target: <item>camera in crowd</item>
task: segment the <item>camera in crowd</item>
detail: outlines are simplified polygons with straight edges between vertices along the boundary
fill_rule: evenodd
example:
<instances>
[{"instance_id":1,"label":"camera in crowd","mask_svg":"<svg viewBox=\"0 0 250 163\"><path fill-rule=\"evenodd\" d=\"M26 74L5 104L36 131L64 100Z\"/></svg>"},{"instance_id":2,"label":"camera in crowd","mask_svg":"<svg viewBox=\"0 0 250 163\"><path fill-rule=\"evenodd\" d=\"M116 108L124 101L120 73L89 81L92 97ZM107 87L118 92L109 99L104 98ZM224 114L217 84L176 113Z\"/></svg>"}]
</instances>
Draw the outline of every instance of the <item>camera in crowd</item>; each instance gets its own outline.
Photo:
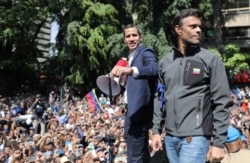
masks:
<instances>
[{"instance_id":1,"label":"camera in crowd","mask_svg":"<svg viewBox=\"0 0 250 163\"><path fill-rule=\"evenodd\" d=\"M102 139L106 144L111 145L114 143L115 143L116 139L113 135L107 135L107 136L102 138Z\"/></svg>"},{"instance_id":2,"label":"camera in crowd","mask_svg":"<svg viewBox=\"0 0 250 163\"><path fill-rule=\"evenodd\" d=\"M46 111L45 110L42 116L42 119L47 120L48 120L48 115L50 114Z\"/></svg>"},{"instance_id":3,"label":"camera in crowd","mask_svg":"<svg viewBox=\"0 0 250 163\"><path fill-rule=\"evenodd\" d=\"M21 127L28 128L32 125L33 121L36 117L37 116L31 115L22 115L24 116L20 116L15 119L15 122L18 127Z\"/></svg>"}]
</instances>

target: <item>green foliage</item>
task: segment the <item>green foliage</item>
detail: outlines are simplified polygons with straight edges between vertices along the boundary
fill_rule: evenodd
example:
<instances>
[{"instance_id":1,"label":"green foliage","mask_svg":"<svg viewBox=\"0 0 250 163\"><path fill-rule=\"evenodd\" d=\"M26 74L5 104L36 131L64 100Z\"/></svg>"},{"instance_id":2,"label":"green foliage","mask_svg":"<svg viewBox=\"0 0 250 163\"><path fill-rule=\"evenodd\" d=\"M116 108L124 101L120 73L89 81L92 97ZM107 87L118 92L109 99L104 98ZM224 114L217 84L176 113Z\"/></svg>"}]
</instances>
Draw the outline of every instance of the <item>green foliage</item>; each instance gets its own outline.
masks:
<instances>
[{"instance_id":1,"label":"green foliage","mask_svg":"<svg viewBox=\"0 0 250 163\"><path fill-rule=\"evenodd\" d=\"M0 94L11 94L16 89L20 89L20 85L28 84L27 83L28 80L32 83L29 85L36 84L34 80L35 76L34 76L36 69L36 64L37 62L36 57L41 54L37 49L35 40L37 36L37 32L40 28L45 19L49 17L50 13L49 14L47 5L42 2L35 0L17 1L8 0L4 1L1 1L0 6L0 74L1 78L0 82L2 87L0 89Z\"/></svg>"},{"instance_id":2,"label":"green foliage","mask_svg":"<svg viewBox=\"0 0 250 163\"><path fill-rule=\"evenodd\" d=\"M227 70L232 70L232 73L235 74L236 74L242 71L249 69L249 66L247 62L249 59L249 55L240 52L240 47L238 45L234 44L229 44L225 46L225 54L222 56L224 57L223 59L225 66Z\"/></svg>"},{"instance_id":3,"label":"green foliage","mask_svg":"<svg viewBox=\"0 0 250 163\"><path fill-rule=\"evenodd\" d=\"M225 46L224 51L225 49L225 54L227 57L231 57L236 53L240 52L240 48L239 45L233 44L227 44L229 45Z\"/></svg>"},{"instance_id":4,"label":"green foliage","mask_svg":"<svg viewBox=\"0 0 250 163\"><path fill-rule=\"evenodd\" d=\"M108 37L107 41L107 45L105 46L104 50L106 53L109 59L107 60L112 60L114 58L118 58L127 57L127 50L125 44L124 45L123 34L121 33L117 34L114 34L109 37Z\"/></svg>"},{"instance_id":5,"label":"green foliage","mask_svg":"<svg viewBox=\"0 0 250 163\"><path fill-rule=\"evenodd\" d=\"M162 33L160 33L158 37L152 34L148 33L147 35L146 33L143 39L143 44L154 49L158 55L159 57L160 58L166 54L172 49L171 47L167 45L167 43L166 39L162 39L160 38L165 36L160 34Z\"/></svg>"},{"instance_id":6,"label":"green foliage","mask_svg":"<svg viewBox=\"0 0 250 163\"><path fill-rule=\"evenodd\" d=\"M122 1L112 0L45 0L29 0L17 1L5 0L0 2L0 73L12 74L12 72L16 72L16 80L21 82L30 80L32 75L37 69L37 57L43 54L37 49L36 40L38 32L47 18L54 14L57 16L60 24L60 30L57 39L57 44L56 46L59 51L59 56L55 58L50 58L49 62L45 64L46 72L59 74L60 70L64 70L64 76L66 81L75 86L83 86L85 91L94 87L97 76L108 73L119 58L128 56L128 50L123 41L122 27L127 24L134 23L142 29L143 33L143 44L154 49L157 52L159 59L171 50L171 26L172 20L177 11L181 9L190 7L200 9L203 14L204 32L213 26L213 10L214 0L174 0L162 1L152 0L140 1L126 0ZM229 44L225 47L225 51L222 55L214 49L213 51L221 56L227 71L233 71L234 74L248 68L248 55L241 53L238 46ZM223 5L226 5L233 0L222 1ZM26 76L27 72L31 72L31 76ZM133 15L138 15L133 20Z\"/></svg>"},{"instance_id":7,"label":"green foliage","mask_svg":"<svg viewBox=\"0 0 250 163\"><path fill-rule=\"evenodd\" d=\"M68 25L66 38L68 47L67 51L70 56L70 75L66 76L66 80L75 85L93 83L93 80L99 75L103 74L106 69L111 68L106 65L102 63L109 63L108 55L104 50L108 43L107 41L109 36L116 33L118 29L119 22L116 17L118 13L112 5L108 4L96 3L89 1L83 1L82 6L84 9L83 15L81 15L81 20L73 21Z\"/></svg>"},{"instance_id":8,"label":"green foliage","mask_svg":"<svg viewBox=\"0 0 250 163\"><path fill-rule=\"evenodd\" d=\"M241 53L240 50L239 46L235 44L229 44L225 46L225 50L223 54L220 54L218 50L219 49L209 49L213 52L219 55L220 55L221 58L223 62L227 72L232 74L235 75L245 70L249 69L248 60L249 62L249 54Z\"/></svg>"},{"instance_id":9,"label":"green foliage","mask_svg":"<svg viewBox=\"0 0 250 163\"><path fill-rule=\"evenodd\" d=\"M203 0L199 3L197 3L198 6L197 7L202 13L204 21L205 21L206 24L208 20L211 20L211 15L212 17L213 10L211 2L211 0Z\"/></svg>"},{"instance_id":10,"label":"green foliage","mask_svg":"<svg viewBox=\"0 0 250 163\"><path fill-rule=\"evenodd\" d=\"M84 82L80 71L78 70L74 71L74 70L69 71L72 73L65 78L65 79L71 83L80 84L78 83L82 84Z\"/></svg>"}]
</instances>

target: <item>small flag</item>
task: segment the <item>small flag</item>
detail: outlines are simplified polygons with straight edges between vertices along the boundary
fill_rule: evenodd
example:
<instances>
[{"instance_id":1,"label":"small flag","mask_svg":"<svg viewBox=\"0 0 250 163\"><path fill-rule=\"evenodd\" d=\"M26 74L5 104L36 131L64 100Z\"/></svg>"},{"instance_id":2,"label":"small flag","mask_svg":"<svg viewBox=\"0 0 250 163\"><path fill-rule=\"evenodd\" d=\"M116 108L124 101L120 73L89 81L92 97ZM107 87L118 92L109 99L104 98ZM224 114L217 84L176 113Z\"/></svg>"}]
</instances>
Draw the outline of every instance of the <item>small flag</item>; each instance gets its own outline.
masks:
<instances>
[{"instance_id":1,"label":"small flag","mask_svg":"<svg viewBox=\"0 0 250 163\"><path fill-rule=\"evenodd\" d=\"M200 73L200 69L198 68L193 68L193 70L192 74L197 75L201 74Z\"/></svg>"},{"instance_id":2,"label":"small flag","mask_svg":"<svg viewBox=\"0 0 250 163\"><path fill-rule=\"evenodd\" d=\"M93 88L92 90L85 95L85 98L89 107L89 110L90 108L92 112L97 112L95 111L99 112L101 111L101 107L96 96L95 91Z\"/></svg>"}]
</instances>

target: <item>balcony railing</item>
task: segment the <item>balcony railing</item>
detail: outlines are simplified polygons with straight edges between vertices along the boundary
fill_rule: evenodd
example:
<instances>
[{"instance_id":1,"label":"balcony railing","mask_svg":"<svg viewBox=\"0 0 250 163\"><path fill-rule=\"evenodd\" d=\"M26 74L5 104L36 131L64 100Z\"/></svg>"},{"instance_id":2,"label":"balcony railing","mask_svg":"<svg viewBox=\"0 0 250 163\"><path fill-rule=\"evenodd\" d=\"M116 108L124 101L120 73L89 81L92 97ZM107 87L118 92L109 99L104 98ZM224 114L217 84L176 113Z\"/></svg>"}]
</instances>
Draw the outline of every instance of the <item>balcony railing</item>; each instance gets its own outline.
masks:
<instances>
[{"instance_id":1,"label":"balcony railing","mask_svg":"<svg viewBox=\"0 0 250 163\"><path fill-rule=\"evenodd\" d=\"M231 40L238 41L242 40L243 41L249 41L250 39L250 37L248 36L223 36L223 40L226 41ZM214 38L204 37L203 40L212 41L214 40Z\"/></svg>"},{"instance_id":2,"label":"balcony railing","mask_svg":"<svg viewBox=\"0 0 250 163\"><path fill-rule=\"evenodd\" d=\"M242 48L246 48L249 49L250 45L250 37L239 37L235 36L237 37L223 37L223 43L226 44L232 43L237 44ZM207 44L215 46L215 42L214 38L203 38L205 44Z\"/></svg>"},{"instance_id":3,"label":"balcony railing","mask_svg":"<svg viewBox=\"0 0 250 163\"><path fill-rule=\"evenodd\" d=\"M250 7L245 7L243 8L238 8L224 9L220 10L222 11L222 14L230 14L240 13L244 13L248 12L246 13L250 12Z\"/></svg>"}]
</instances>

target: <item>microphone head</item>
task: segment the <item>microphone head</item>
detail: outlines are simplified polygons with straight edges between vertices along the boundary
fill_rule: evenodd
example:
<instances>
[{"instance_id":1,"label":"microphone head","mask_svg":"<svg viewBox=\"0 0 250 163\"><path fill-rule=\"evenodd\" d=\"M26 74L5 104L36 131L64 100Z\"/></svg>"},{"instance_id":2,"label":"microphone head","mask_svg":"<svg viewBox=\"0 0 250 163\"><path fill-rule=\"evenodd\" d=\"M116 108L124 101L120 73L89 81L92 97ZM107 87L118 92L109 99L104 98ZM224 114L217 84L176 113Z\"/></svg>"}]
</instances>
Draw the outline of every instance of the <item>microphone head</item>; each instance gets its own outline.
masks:
<instances>
[{"instance_id":1,"label":"microphone head","mask_svg":"<svg viewBox=\"0 0 250 163\"><path fill-rule=\"evenodd\" d=\"M120 66L125 67L128 65L128 62L126 58L121 58L123 59L118 60L116 64L116 66Z\"/></svg>"},{"instance_id":2,"label":"microphone head","mask_svg":"<svg viewBox=\"0 0 250 163\"><path fill-rule=\"evenodd\" d=\"M119 83L113 79L106 75L102 75L97 78L96 83L98 87L101 91L107 95L110 95L115 96L119 94L121 90Z\"/></svg>"}]
</instances>

